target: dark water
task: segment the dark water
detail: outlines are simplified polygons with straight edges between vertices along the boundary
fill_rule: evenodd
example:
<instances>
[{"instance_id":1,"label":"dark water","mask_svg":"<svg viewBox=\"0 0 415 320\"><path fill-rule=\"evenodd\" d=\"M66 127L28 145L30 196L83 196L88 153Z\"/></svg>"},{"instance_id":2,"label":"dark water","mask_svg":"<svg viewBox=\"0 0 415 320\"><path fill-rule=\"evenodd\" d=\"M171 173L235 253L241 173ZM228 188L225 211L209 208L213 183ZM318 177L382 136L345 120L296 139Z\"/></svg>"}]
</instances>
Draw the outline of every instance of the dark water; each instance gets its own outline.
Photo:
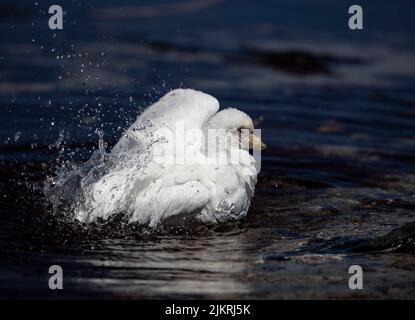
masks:
<instances>
[{"instance_id":1,"label":"dark water","mask_svg":"<svg viewBox=\"0 0 415 320\"><path fill-rule=\"evenodd\" d=\"M47 26L49 1L1 2L0 10L0 298L7 298L312 298L415 298L415 227L412 223L415 219L415 63L413 39L415 5L409 1L363 1L365 30L351 32L347 26L348 1L265 1L261 2L222 0L184 1L69 1L62 5L66 13L63 31L50 31ZM244 222L209 229L203 226L152 233L118 220L88 227L70 221L64 212L53 214L39 188L65 161L83 162L98 145L97 129L102 130L110 148L141 109L175 87L189 87L205 91L217 97L222 106L239 108L254 117L269 148L263 155L262 168L251 210ZM48 267L55 263L64 269L64 290L55 293L48 289ZM348 267L355 263L364 269L364 290L355 292L348 289Z\"/></svg>"}]
</instances>

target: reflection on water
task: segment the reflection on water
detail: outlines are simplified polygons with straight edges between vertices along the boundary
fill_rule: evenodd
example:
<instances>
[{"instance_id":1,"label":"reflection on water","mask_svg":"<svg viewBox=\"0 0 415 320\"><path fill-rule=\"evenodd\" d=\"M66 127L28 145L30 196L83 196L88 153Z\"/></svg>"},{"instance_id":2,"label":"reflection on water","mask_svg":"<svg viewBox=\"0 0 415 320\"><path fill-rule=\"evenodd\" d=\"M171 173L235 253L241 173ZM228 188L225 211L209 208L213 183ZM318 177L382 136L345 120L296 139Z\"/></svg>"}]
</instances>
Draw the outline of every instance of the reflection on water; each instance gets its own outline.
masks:
<instances>
[{"instance_id":1,"label":"reflection on water","mask_svg":"<svg viewBox=\"0 0 415 320\"><path fill-rule=\"evenodd\" d=\"M125 0L121 2L103 1L68 2L64 33L47 30L46 9L29 1L1 5L0 34L0 161L0 297L139 298L359 298L413 297L415 287L412 222L415 217L415 112L413 43L407 40L413 35L412 2L399 1L399 15L391 14L389 0L364 5L371 22L362 34L350 33L343 22L348 3L323 1L312 5L302 1L265 2L261 7L249 1L227 1L134 2ZM151 233L120 220L88 227L69 221L64 211L52 213L38 188L57 168L87 159L98 143L97 128L110 148L141 109L175 87L193 87L217 96L223 107L237 107L254 117L269 148L263 156L262 170L251 210L245 222L208 229L202 226ZM361 264L365 272L365 291L356 293L347 289L348 267L353 264ZM57 293L47 289L48 266L59 263L64 269L64 291ZM388 232L403 225L407 226L383 237Z\"/></svg>"},{"instance_id":2,"label":"reflection on water","mask_svg":"<svg viewBox=\"0 0 415 320\"><path fill-rule=\"evenodd\" d=\"M116 294L124 294L126 289L133 295L165 296L193 296L198 297L214 296L218 294L228 295L248 293L247 285L238 281L234 277L244 270L244 259L240 239L231 239L216 238L194 240L186 239L166 238L155 244L146 244L139 246L135 243L122 243L115 246L105 246L104 250L95 251L96 259L89 257L84 261L77 261L84 266L101 270L102 274L107 280L102 281L103 278L89 279L86 284L99 292L108 290L108 284L114 284L110 290ZM111 260L107 259L105 251L111 251Z\"/></svg>"}]
</instances>

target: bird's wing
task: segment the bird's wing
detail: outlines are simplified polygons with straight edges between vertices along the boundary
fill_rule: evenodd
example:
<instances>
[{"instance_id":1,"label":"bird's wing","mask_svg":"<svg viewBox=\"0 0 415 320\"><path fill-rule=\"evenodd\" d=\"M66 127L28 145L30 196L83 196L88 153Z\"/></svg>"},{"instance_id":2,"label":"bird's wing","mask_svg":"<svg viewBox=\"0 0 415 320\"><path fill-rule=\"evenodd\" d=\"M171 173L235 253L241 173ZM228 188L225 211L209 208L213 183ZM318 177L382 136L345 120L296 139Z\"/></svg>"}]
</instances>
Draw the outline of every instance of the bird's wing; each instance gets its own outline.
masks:
<instances>
[{"instance_id":1,"label":"bird's wing","mask_svg":"<svg viewBox=\"0 0 415 320\"><path fill-rule=\"evenodd\" d=\"M169 130L175 134L177 128L192 129L197 129L201 130L203 126L219 109L219 103L217 99L212 96L196 90L188 89L176 89L163 96L160 100L148 107L129 128L114 147L112 151L113 156L119 153L124 154L133 149L141 151L147 149L159 137L154 133L160 129Z\"/></svg>"},{"instance_id":2,"label":"bird's wing","mask_svg":"<svg viewBox=\"0 0 415 320\"><path fill-rule=\"evenodd\" d=\"M219 103L217 99L210 95L202 92L191 89L177 89L168 93L157 102L150 106L140 117L141 124L146 124L146 122L150 121L154 124L159 124L165 127L174 128L177 121L184 121L186 129L201 129L204 123L212 117L219 110Z\"/></svg>"},{"instance_id":3,"label":"bird's wing","mask_svg":"<svg viewBox=\"0 0 415 320\"><path fill-rule=\"evenodd\" d=\"M188 180L183 183L175 181L171 182L171 177L163 177L148 186L135 200L130 208L130 220L154 227L160 222L170 217L178 215L189 215L193 213L197 213L206 205L209 200L209 191L203 183L197 180Z\"/></svg>"},{"instance_id":4,"label":"bird's wing","mask_svg":"<svg viewBox=\"0 0 415 320\"><path fill-rule=\"evenodd\" d=\"M208 202L210 198L210 193L213 187L213 182L209 180L212 175L208 172L209 168L197 164L189 166L185 165L171 165L165 168L153 162L144 169L137 169L133 167L125 168L113 173L108 174L95 183L85 189L86 202L75 211L77 219L84 222L90 222L100 218L107 219L116 214L123 212L129 216L131 221L135 221L153 227L167 218L180 214L189 214L200 211Z\"/></svg>"},{"instance_id":5,"label":"bird's wing","mask_svg":"<svg viewBox=\"0 0 415 320\"><path fill-rule=\"evenodd\" d=\"M90 222L100 218L107 219L114 214L124 211L129 200L128 198L134 187L135 182L134 179L134 167L130 167L108 173L93 183L83 186L83 192L85 201L81 202L75 209L75 217L82 222Z\"/></svg>"},{"instance_id":6,"label":"bird's wing","mask_svg":"<svg viewBox=\"0 0 415 320\"><path fill-rule=\"evenodd\" d=\"M106 218L120 211L125 211L130 214L132 220L145 224L155 225L161 220L179 213L191 213L205 205L209 199L209 183L201 182L204 178L206 166L196 164L205 157L201 149L201 136L190 129L198 129L202 134L202 127L219 108L219 103L215 98L202 92L188 89L179 89L171 92L149 107L126 132L116 145L111 152L112 159L116 164L112 173L105 176L89 187L86 198L90 200L78 214L79 219L85 221L99 217ZM181 128L186 129L187 139L180 136L176 127L177 122L181 122ZM178 159L184 155L177 153L176 142L185 153L185 159ZM196 166L193 173L191 167L192 163ZM166 131L171 134L164 135Z\"/></svg>"}]
</instances>

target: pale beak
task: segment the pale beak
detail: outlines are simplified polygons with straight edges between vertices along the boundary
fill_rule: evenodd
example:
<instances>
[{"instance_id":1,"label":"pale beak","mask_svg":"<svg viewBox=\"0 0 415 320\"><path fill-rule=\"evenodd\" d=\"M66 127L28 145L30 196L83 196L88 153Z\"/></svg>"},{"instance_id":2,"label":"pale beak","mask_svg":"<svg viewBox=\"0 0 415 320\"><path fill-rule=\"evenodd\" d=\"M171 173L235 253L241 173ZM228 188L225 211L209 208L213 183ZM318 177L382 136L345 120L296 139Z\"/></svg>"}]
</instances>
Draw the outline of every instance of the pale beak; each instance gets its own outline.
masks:
<instances>
[{"instance_id":1,"label":"pale beak","mask_svg":"<svg viewBox=\"0 0 415 320\"><path fill-rule=\"evenodd\" d=\"M262 142L261 138L253 134L250 134L249 137L249 143L250 149L257 150L264 150L268 147Z\"/></svg>"}]
</instances>

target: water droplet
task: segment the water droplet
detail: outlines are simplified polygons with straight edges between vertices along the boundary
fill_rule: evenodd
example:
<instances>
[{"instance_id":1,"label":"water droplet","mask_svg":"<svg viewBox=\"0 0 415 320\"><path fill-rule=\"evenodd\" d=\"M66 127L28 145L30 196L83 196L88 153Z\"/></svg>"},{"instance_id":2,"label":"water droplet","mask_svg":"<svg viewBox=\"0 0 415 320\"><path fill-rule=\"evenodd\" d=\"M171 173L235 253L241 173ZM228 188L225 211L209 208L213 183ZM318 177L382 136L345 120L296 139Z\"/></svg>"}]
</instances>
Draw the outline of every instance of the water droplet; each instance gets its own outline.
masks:
<instances>
[{"instance_id":1,"label":"water droplet","mask_svg":"<svg viewBox=\"0 0 415 320\"><path fill-rule=\"evenodd\" d=\"M21 131L17 131L14 136L14 141L16 142L20 139L21 135Z\"/></svg>"}]
</instances>

